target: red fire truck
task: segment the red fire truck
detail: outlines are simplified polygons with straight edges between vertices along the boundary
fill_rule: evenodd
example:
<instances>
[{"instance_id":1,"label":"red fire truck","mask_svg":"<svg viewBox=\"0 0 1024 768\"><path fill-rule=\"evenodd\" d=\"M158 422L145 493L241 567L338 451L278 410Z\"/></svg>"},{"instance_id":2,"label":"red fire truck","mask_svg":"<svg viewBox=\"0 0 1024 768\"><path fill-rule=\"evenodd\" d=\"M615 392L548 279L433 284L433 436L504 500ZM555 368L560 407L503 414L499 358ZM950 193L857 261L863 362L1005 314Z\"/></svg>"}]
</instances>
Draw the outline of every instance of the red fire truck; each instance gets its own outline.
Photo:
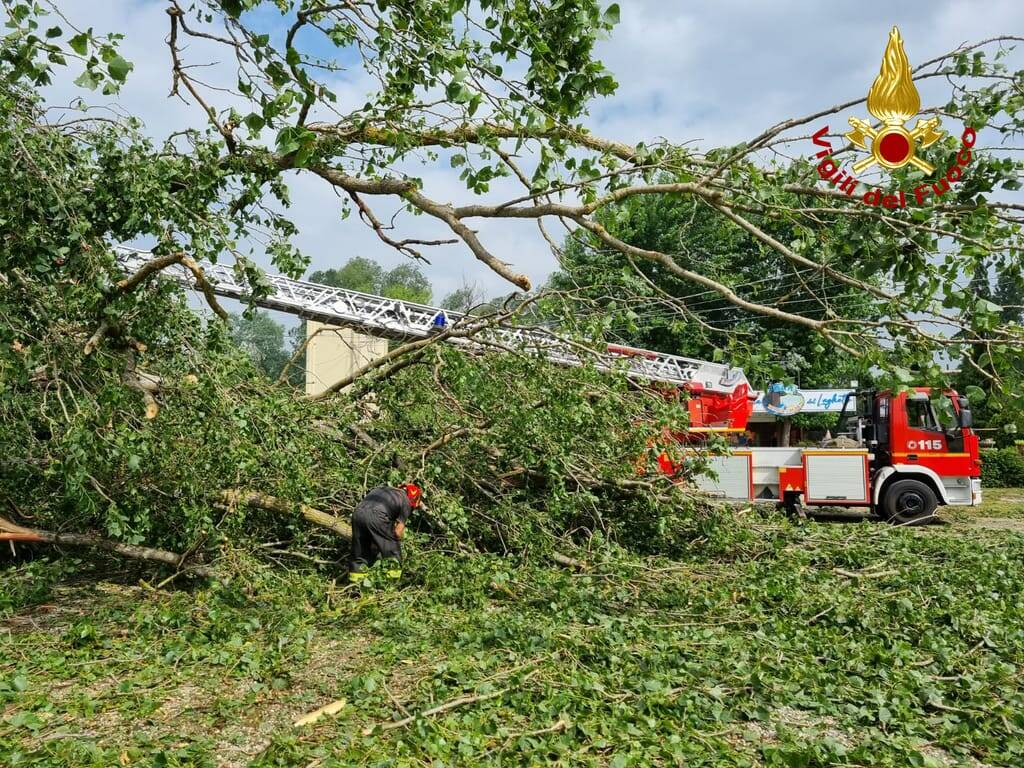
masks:
<instances>
[{"instance_id":1,"label":"red fire truck","mask_svg":"<svg viewBox=\"0 0 1024 768\"><path fill-rule=\"evenodd\" d=\"M944 392L938 410L928 389L920 388L898 393L863 390L849 393L844 404L836 436L818 448L739 448L727 454L705 457L712 473L693 477L692 483L712 495L728 499L779 502L790 512L802 514L805 507L841 507L862 508L897 524L920 524L933 518L938 505L978 505L981 501L979 445L967 399L951 391ZM658 458L663 471L678 471L664 453ZM719 431L732 431L737 425L721 423Z\"/></svg>"}]
</instances>

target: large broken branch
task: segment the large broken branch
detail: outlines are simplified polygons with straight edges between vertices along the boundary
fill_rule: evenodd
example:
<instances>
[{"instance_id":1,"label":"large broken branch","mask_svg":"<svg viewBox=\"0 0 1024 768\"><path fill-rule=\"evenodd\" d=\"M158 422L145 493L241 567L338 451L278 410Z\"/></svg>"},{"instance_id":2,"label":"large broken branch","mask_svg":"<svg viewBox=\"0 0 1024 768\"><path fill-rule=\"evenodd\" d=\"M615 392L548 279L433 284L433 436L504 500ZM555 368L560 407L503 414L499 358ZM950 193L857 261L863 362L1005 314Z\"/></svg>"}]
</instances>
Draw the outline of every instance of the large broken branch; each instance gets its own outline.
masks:
<instances>
[{"instance_id":1,"label":"large broken branch","mask_svg":"<svg viewBox=\"0 0 1024 768\"><path fill-rule=\"evenodd\" d=\"M228 320L228 314L219 303L214 293L213 288L207 279L201 267L192 259L184 255L181 259L181 264L187 268L192 274L195 280L197 285L203 293L206 300L211 309L223 320Z\"/></svg>"},{"instance_id":2,"label":"large broken branch","mask_svg":"<svg viewBox=\"0 0 1024 768\"><path fill-rule=\"evenodd\" d=\"M129 558L160 563L181 570L207 577L213 575L213 570L203 565L184 566L185 556L170 551L153 548L130 545L115 541L91 534L61 533L19 526L0 517L0 540L48 543L58 546L86 547L105 550Z\"/></svg>"},{"instance_id":3,"label":"large broken branch","mask_svg":"<svg viewBox=\"0 0 1024 768\"><path fill-rule=\"evenodd\" d=\"M129 293L137 288L150 277L171 266L179 264L186 268L193 276L197 286L202 292L210 308L222 319L227 320L228 314L219 303L209 282L205 277L203 270L193 259L181 251L170 254L156 257L147 262L132 275L117 282L115 287L118 293L123 294ZM94 343L90 339L90 344L94 347L101 339L101 335Z\"/></svg>"},{"instance_id":4,"label":"large broken branch","mask_svg":"<svg viewBox=\"0 0 1024 768\"><path fill-rule=\"evenodd\" d=\"M288 515L300 514L306 520L316 525L326 528L351 541L352 536L352 530L349 524L337 517L302 503L294 503L284 499L253 491L227 489L220 492L219 497L222 504L226 505L230 508L240 506L251 506Z\"/></svg>"},{"instance_id":5,"label":"large broken branch","mask_svg":"<svg viewBox=\"0 0 1024 768\"><path fill-rule=\"evenodd\" d=\"M137 271L132 275L118 282L115 287L119 293L129 293L151 276L167 267L181 262L185 255L181 251L167 255L159 256L147 262Z\"/></svg>"},{"instance_id":6,"label":"large broken branch","mask_svg":"<svg viewBox=\"0 0 1024 768\"><path fill-rule=\"evenodd\" d=\"M780 218L801 229L810 220L810 233L828 228L815 211L794 208L774 194L757 193L761 183L793 181L757 157L781 144L808 140L796 129L865 101L863 94L803 116L775 122L748 141L715 154L661 140L650 146L616 141L591 134L567 115L544 112L544 120L525 119L515 101L528 95L523 84L473 57L463 63L476 91L495 107L490 118L473 117L476 111L444 97L435 100L425 82L413 78L410 84L416 96L393 110L386 62L421 45L406 25L352 2L304 4L285 35L283 49L266 48L239 18L224 17L229 36L199 24L189 26L179 0L171 0L169 42L172 63L172 95L183 85L230 150L221 160L225 175L250 174L268 178L293 170L306 170L350 196L360 215L383 242L414 258L422 258L414 245L436 245L453 239L400 238L373 212L371 196L388 196L441 222L483 265L525 291L532 283L478 232L470 218L534 220L552 245L541 220L553 217L588 229L594 241L624 256L666 267L676 277L740 310L811 329L850 354L862 354L864 345L849 341L877 341L893 328L864 324L820 289L808 302L781 300L766 290L744 291L745 283L731 285L700 265L619 237L598 211L639 195L685 195L709 206L710 210L785 262L862 293L889 316L916 310L914 291L885 290L891 272L870 270L865 275L853 264L792 245L759 217ZM193 77L179 36L225 45L238 61L239 77L249 93L301 93L295 123L303 147L274 152L258 142L235 139L233 119L203 94L218 90ZM421 179L385 171L422 149L454 149L463 163L474 153L488 165L496 153L524 187L522 196L495 204L463 205L429 197ZM318 68L332 71L337 62L317 60L300 42L329 17L353 32L364 72L378 75L382 89L364 109L350 115L337 110L328 82L315 79ZM1021 36L1002 35L967 44L921 63L912 70L913 80L950 76L950 65L969 51L1018 43ZM524 173L512 159L526 145L531 155L550 155L550 186ZM910 241L918 232L949 236L924 220L894 220ZM667 305L710 331L715 329L694 310L674 302ZM580 154L596 161L597 173L581 173ZM906 330L907 335L933 344L918 324ZM453 31L442 47L460 45L464 36ZM1011 75L972 72L968 75L1011 80ZM385 52L377 47L378 36L398 46ZM987 242L958 238L983 251ZM817 193L847 197L843 191L821 189ZM443 76L431 65L430 83ZM927 259L927 245L911 243ZM290 75L290 83L281 81L282 65ZM338 119L311 118L334 113Z\"/></svg>"}]
</instances>

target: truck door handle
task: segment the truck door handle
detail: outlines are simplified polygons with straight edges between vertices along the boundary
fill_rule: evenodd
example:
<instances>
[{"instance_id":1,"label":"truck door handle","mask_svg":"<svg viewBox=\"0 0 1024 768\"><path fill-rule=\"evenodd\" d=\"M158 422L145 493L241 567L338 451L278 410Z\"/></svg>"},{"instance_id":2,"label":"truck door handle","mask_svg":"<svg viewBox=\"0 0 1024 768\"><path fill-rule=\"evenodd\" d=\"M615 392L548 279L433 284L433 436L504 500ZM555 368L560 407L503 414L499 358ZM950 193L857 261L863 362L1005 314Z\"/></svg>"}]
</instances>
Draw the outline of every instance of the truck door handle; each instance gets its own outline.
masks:
<instances>
[{"instance_id":1,"label":"truck door handle","mask_svg":"<svg viewBox=\"0 0 1024 768\"><path fill-rule=\"evenodd\" d=\"M918 459L918 455L916 454L909 454L907 457L908 461L917 461Z\"/></svg>"}]
</instances>

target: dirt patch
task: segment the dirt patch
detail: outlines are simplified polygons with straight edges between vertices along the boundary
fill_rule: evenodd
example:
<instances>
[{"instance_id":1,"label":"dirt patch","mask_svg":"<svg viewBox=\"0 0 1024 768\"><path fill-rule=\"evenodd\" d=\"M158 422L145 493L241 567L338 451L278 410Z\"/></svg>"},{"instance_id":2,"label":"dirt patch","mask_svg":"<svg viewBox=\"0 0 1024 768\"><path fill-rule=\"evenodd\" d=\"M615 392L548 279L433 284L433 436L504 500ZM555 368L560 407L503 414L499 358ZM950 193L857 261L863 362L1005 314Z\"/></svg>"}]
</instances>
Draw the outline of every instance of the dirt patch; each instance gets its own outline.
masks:
<instances>
[{"instance_id":1,"label":"dirt patch","mask_svg":"<svg viewBox=\"0 0 1024 768\"><path fill-rule=\"evenodd\" d=\"M77 583L67 584L54 588L51 602L34 605L0 622L0 630L5 630L14 635L32 632L60 633L84 618L109 613L112 607L124 606L128 608L145 599L150 601L167 598L165 594L147 590L139 586L122 584L114 582L101 581L88 584Z\"/></svg>"},{"instance_id":2,"label":"dirt patch","mask_svg":"<svg viewBox=\"0 0 1024 768\"><path fill-rule=\"evenodd\" d=\"M843 729L834 718L784 706L773 710L767 720L746 722L726 735L725 739L735 748L751 757L757 765L761 764L757 755L751 753L753 747L778 745L781 740L781 734L786 731L795 731L801 739L811 742L830 739L848 749L854 748L858 741L854 733ZM962 760L955 758L939 747L931 744L922 744L916 750L944 768L965 765L971 768L993 768L987 764L972 757Z\"/></svg>"},{"instance_id":3,"label":"dirt patch","mask_svg":"<svg viewBox=\"0 0 1024 768\"><path fill-rule=\"evenodd\" d=\"M987 517L971 517L964 522L967 527L1017 532L1024 533L1024 519Z\"/></svg>"},{"instance_id":4,"label":"dirt patch","mask_svg":"<svg viewBox=\"0 0 1024 768\"><path fill-rule=\"evenodd\" d=\"M780 743L780 734L784 731L796 731L802 736L812 740L831 739L848 749L853 747L856 741L850 733L841 729L836 720L829 716L816 715L806 711L784 706L773 710L766 721L752 720L741 725L742 730L736 730L725 737L732 746L747 752L751 746L771 746Z\"/></svg>"},{"instance_id":5,"label":"dirt patch","mask_svg":"<svg viewBox=\"0 0 1024 768\"><path fill-rule=\"evenodd\" d=\"M836 720L830 716L816 715L806 711L788 707L780 707L772 714L775 721L783 726L802 732L813 732L816 737L830 739L848 749L854 745L855 741L851 734L841 729Z\"/></svg>"},{"instance_id":6,"label":"dirt patch","mask_svg":"<svg viewBox=\"0 0 1024 768\"><path fill-rule=\"evenodd\" d=\"M949 753L934 745L927 744L918 747L918 751L943 766L959 766L966 765L972 768L993 768L987 764L980 761L973 757L969 757L964 760L958 760L949 755Z\"/></svg>"},{"instance_id":7,"label":"dirt patch","mask_svg":"<svg viewBox=\"0 0 1024 768\"><path fill-rule=\"evenodd\" d=\"M292 675L290 688L281 692L267 691L244 716L232 721L216 734L216 760L219 768L241 768L249 763L268 746L274 733L291 728L298 718L341 697L339 683L358 671L366 662L365 649L373 642L369 635L351 635L343 640L332 640L314 645L304 666ZM180 713L173 713L168 724L180 723Z\"/></svg>"}]
</instances>

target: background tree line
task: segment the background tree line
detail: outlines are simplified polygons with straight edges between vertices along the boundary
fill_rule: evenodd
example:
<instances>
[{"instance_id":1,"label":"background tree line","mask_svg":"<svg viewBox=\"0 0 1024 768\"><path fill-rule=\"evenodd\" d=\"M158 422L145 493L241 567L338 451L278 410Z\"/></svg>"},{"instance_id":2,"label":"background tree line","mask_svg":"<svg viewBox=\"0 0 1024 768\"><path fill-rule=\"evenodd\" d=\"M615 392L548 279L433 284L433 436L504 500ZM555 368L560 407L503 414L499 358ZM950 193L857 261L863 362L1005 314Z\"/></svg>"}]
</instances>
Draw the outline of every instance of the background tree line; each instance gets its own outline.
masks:
<instances>
[{"instance_id":1,"label":"background tree line","mask_svg":"<svg viewBox=\"0 0 1024 768\"><path fill-rule=\"evenodd\" d=\"M422 304L430 304L433 300L433 288L419 266L413 263L399 265L389 270L374 260L357 255L337 268L313 271L308 278L310 282ZM269 379L276 379L286 364L300 349L306 338L305 320L289 328L276 321L271 313L264 310L252 309L244 313L232 313L231 318L231 335L236 344L251 356L255 363ZM466 312L485 304L481 291L473 285L465 285L445 296L440 303L441 307L459 312ZM289 380L297 384L302 381L302 373L305 363L303 354L293 362Z\"/></svg>"}]
</instances>

